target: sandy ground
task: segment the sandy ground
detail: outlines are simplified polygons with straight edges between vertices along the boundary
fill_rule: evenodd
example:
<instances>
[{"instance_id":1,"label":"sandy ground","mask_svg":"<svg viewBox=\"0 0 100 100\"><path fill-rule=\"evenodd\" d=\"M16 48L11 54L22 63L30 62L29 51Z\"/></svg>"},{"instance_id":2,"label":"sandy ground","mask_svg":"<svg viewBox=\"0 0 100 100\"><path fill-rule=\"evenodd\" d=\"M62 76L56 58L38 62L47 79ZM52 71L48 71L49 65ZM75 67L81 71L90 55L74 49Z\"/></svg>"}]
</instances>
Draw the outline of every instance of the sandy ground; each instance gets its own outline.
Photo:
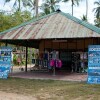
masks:
<instances>
[{"instance_id":1,"label":"sandy ground","mask_svg":"<svg viewBox=\"0 0 100 100\"><path fill-rule=\"evenodd\" d=\"M0 100L37 100L35 97L22 95L13 93L7 93L0 91Z\"/></svg>"}]
</instances>

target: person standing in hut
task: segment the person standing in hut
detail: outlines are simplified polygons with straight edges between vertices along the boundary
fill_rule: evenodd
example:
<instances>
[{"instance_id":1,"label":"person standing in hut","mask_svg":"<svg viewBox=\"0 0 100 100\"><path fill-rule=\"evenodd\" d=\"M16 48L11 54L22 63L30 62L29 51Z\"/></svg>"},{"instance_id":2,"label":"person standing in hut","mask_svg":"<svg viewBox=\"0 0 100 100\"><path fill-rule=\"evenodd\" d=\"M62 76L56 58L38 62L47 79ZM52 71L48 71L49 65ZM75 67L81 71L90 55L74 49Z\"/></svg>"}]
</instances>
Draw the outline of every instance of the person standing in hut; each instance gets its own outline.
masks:
<instances>
[{"instance_id":1,"label":"person standing in hut","mask_svg":"<svg viewBox=\"0 0 100 100\"><path fill-rule=\"evenodd\" d=\"M19 55L17 59L17 64L18 64L20 71L21 69L21 59Z\"/></svg>"}]
</instances>

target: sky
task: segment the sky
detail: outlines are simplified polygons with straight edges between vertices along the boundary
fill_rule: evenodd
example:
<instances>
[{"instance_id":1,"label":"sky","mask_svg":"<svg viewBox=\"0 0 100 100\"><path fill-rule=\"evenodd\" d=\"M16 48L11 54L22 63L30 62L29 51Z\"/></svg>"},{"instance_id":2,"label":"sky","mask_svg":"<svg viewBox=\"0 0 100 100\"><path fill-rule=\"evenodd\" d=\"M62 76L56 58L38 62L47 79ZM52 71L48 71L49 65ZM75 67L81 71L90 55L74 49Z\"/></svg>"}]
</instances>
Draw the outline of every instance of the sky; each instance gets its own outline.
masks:
<instances>
[{"instance_id":1,"label":"sky","mask_svg":"<svg viewBox=\"0 0 100 100\"><path fill-rule=\"evenodd\" d=\"M81 19L81 18L83 15L84 14L85 16L86 12L86 2L85 4L86 0L82 0L84 1L80 2L80 4L77 8L77 6L74 6L74 12L73 16L77 17L77 18ZM94 15L93 8L95 8L94 2L98 0L88 0L89 4L88 2L89 5L88 6L89 10L88 8L88 19L89 23L92 23L93 25L94 21ZM60 2L59 4L60 8L61 11L66 13L70 13L71 15L71 2L67 2L67 3ZM9 4L8 2L4 7L4 0L0 0L0 10L2 10L11 11L13 4L13 2L16 0L12 0ZM43 0L38 0L40 1L39 4L40 6L42 2L42 1Z\"/></svg>"}]
</instances>

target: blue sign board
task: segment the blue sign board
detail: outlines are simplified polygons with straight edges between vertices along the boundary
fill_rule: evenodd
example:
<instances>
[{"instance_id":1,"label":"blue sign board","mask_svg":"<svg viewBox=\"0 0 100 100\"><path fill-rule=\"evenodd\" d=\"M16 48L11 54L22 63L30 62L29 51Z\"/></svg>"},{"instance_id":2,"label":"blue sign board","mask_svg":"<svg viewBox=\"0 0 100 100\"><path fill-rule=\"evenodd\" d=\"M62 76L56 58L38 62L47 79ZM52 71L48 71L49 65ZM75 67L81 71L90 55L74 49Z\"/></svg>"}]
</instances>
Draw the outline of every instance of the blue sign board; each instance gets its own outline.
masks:
<instances>
[{"instance_id":1,"label":"blue sign board","mask_svg":"<svg viewBox=\"0 0 100 100\"><path fill-rule=\"evenodd\" d=\"M11 47L7 47L3 46L4 47L0 47L0 78L8 79L7 78L10 71L11 65L11 56L12 48Z\"/></svg>"},{"instance_id":2,"label":"blue sign board","mask_svg":"<svg viewBox=\"0 0 100 100\"><path fill-rule=\"evenodd\" d=\"M93 84L100 84L100 45L90 45L88 48L88 77L87 82Z\"/></svg>"}]
</instances>

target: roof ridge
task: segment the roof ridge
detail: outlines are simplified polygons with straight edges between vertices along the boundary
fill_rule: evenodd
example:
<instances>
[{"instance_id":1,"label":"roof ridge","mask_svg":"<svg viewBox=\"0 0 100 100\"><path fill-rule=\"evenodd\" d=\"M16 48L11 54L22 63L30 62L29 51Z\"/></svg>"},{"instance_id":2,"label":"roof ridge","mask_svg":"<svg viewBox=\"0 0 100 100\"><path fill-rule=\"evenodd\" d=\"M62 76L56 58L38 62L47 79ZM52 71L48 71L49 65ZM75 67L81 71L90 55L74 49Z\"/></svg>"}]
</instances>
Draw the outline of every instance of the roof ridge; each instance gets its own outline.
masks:
<instances>
[{"instance_id":1,"label":"roof ridge","mask_svg":"<svg viewBox=\"0 0 100 100\"><path fill-rule=\"evenodd\" d=\"M37 22L37 21L47 17L52 15L58 12L54 12L49 14L48 15L42 16L38 18L34 18L28 21L24 22L23 23L13 27L2 32L0 32L0 35L11 31L13 30L21 27L31 23L33 22Z\"/></svg>"},{"instance_id":2,"label":"roof ridge","mask_svg":"<svg viewBox=\"0 0 100 100\"><path fill-rule=\"evenodd\" d=\"M66 13L60 12L60 13L69 19L70 19L78 23L79 24L80 24L92 30L93 31L94 31L100 34L100 28L97 27L89 23L90 22L83 21L73 16L68 13Z\"/></svg>"}]
</instances>

